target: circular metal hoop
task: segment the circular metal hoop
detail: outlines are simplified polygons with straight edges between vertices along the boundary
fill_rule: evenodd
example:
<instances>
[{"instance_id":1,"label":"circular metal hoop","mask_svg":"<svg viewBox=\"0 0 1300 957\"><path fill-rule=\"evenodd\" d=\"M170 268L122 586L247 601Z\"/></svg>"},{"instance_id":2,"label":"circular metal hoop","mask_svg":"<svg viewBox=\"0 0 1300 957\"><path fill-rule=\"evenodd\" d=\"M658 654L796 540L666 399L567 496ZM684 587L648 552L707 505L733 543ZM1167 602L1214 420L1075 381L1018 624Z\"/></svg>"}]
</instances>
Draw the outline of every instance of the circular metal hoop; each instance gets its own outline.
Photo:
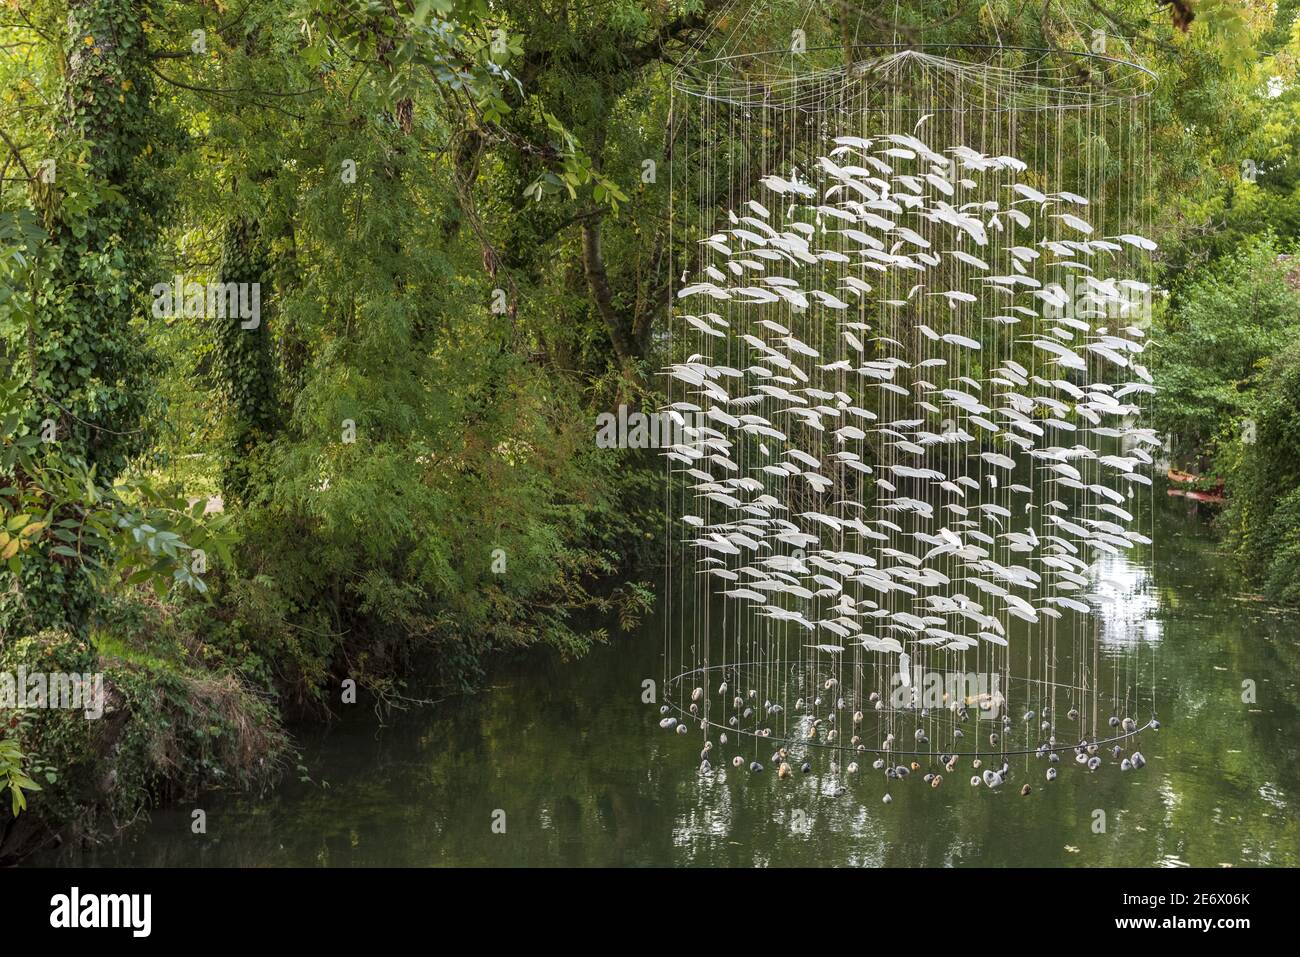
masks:
<instances>
[{"instance_id":1,"label":"circular metal hoop","mask_svg":"<svg viewBox=\"0 0 1300 957\"><path fill-rule=\"evenodd\" d=\"M791 743L825 752L937 759L941 755L960 758L977 758L1023 756L1074 751L1081 747L1109 747L1133 738L1152 728L1154 716L1133 730L1095 739L1082 738L1078 744L1059 743L1051 747L1043 746L1010 748L991 745L977 750L959 750L950 746L920 750L897 747L884 748L807 739L788 729L782 734L764 734L759 730L734 726L692 714L671 696L665 698L665 705L677 714L679 722L689 723L697 728L748 738L756 744L765 741L777 747ZM924 719L918 707L888 707L864 713L864 723L872 718L878 730L890 716L910 720L919 728L927 721L951 733L960 724L955 715L955 706L932 709ZM757 663L741 662L694 669L674 675L668 682L668 688L685 688L690 684L709 685L708 677ZM1008 684L1031 684L1037 687L1082 693L1081 689L1053 682L1040 682L1012 676ZM765 664L773 668L797 667L807 662L773 661ZM852 706L847 705L837 710L850 711ZM1053 722L1052 734L1058 729Z\"/></svg>"}]
</instances>

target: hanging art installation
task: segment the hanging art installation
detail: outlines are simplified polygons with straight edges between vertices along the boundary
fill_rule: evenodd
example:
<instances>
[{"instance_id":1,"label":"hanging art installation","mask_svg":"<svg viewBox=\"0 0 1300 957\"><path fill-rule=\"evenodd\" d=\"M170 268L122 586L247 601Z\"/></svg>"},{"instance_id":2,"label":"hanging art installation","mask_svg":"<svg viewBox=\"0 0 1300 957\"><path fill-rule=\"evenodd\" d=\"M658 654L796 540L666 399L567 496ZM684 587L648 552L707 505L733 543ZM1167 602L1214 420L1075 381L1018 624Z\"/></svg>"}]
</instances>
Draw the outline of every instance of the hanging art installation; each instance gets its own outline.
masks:
<instances>
[{"instance_id":1,"label":"hanging art installation","mask_svg":"<svg viewBox=\"0 0 1300 957\"><path fill-rule=\"evenodd\" d=\"M826 773L889 804L900 787L941 787L947 779L994 791L1051 783L1062 769L1141 771L1143 738L1156 728L1154 644L1143 639L1143 622L1117 608L1124 572L1150 560L1150 470L1160 442L1142 420L1154 386L1142 359L1151 300L1147 186L1148 72L1107 55L1003 48L852 46L831 49L735 54L684 66L675 77L672 113L673 231L691 259L675 290L670 365L662 372L676 441L667 448L669 541L661 728L698 739L702 775Z\"/></svg>"}]
</instances>

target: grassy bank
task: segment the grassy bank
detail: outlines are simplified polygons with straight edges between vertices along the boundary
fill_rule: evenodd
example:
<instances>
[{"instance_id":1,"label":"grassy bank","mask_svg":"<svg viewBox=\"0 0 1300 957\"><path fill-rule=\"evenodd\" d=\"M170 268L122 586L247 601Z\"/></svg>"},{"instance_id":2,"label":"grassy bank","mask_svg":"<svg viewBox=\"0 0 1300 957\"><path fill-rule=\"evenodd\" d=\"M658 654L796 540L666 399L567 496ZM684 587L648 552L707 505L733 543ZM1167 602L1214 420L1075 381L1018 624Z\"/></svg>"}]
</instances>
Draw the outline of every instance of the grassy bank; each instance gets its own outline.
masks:
<instances>
[{"instance_id":1,"label":"grassy bank","mask_svg":"<svg viewBox=\"0 0 1300 957\"><path fill-rule=\"evenodd\" d=\"M102 674L102 714L90 719L84 709L38 708L11 713L3 734L18 746L23 772L35 787L25 791L26 809L16 816L7 816L0 834L0 863L11 864L42 848L64 841L91 842L109 838L133 824L154 802L191 796L206 788L258 789L274 783L292 751L273 702L233 673L208 670L179 660L165 660L129 643L105 639L99 648L66 632L48 631L6 645L0 667L8 672Z\"/></svg>"}]
</instances>

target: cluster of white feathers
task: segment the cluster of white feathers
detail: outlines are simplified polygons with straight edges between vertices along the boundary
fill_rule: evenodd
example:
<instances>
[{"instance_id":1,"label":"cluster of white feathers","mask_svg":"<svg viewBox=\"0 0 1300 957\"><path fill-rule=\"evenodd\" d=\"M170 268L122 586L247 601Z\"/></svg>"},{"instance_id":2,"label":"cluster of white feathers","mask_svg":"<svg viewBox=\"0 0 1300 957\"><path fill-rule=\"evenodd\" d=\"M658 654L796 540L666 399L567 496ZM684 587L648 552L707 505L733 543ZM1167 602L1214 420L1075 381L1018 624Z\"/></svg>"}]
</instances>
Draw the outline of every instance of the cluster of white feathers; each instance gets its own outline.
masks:
<instances>
[{"instance_id":1,"label":"cluster of white feathers","mask_svg":"<svg viewBox=\"0 0 1300 957\"><path fill-rule=\"evenodd\" d=\"M1134 304L1151 293L1139 280L1105 275L1140 260L1156 244L1136 234L1095 237L1085 196L1046 192L1018 180L1027 166L1011 156L987 156L963 146L936 152L914 135L841 136L810 177L768 175L760 181L767 192L727 215L727 227L702 240L702 274L679 290L678 333L696 352L667 369L674 400L665 411L685 429L666 453L676 471L685 472L693 505L680 517L700 575L760 616L806 629L808 646L832 655L858 644L871 651L903 653L916 643L959 652L985 643L1007 645L1010 618L1035 624L1070 611L1088 613L1095 562L1150 540L1130 529L1133 485L1147 485L1156 435L1138 424L1141 396L1153 392L1151 376L1140 362L1144 339Z\"/></svg>"}]
</instances>

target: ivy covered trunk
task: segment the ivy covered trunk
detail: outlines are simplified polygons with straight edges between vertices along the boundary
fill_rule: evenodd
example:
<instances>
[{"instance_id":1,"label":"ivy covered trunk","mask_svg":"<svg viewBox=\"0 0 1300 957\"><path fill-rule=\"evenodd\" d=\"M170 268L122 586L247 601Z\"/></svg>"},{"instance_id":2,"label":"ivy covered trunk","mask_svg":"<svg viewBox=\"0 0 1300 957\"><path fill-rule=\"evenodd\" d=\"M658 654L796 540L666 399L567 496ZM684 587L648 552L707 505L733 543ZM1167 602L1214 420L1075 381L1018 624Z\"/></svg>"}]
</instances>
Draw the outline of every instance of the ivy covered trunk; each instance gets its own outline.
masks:
<instances>
[{"instance_id":1,"label":"ivy covered trunk","mask_svg":"<svg viewBox=\"0 0 1300 957\"><path fill-rule=\"evenodd\" d=\"M221 478L223 497L229 503L243 504L253 497L257 452L274 433L278 419L275 375L276 363L267 312L270 297L268 248L259 223L251 217L241 217L226 225L219 279L228 289L231 283L243 287L241 301L259 303L256 315L208 319L212 324L220 392L227 420L227 440L223 453Z\"/></svg>"},{"instance_id":2,"label":"ivy covered trunk","mask_svg":"<svg viewBox=\"0 0 1300 957\"><path fill-rule=\"evenodd\" d=\"M53 157L43 213L50 238L35 297L35 320L28 337L28 427L66 459L80 459L95 468L100 480L111 480L143 446L140 428L144 389L141 321L146 321L144 293L152 283L148 254L160 201L147 175L155 147L151 108L152 86L145 28L146 6L141 0L69 0L63 40L63 81L49 148ZM85 629L97 600L83 573L69 560L46 554L32 556L19 571L20 588L5 588L0 603L0 632L9 636L55 625Z\"/></svg>"},{"instance_id":3,"label":"ivy covered trunk","mask_svg":"<svg viewBox=\"0 0 1300 957\"><path fill-rule=\"evenodd\" d=\"M57 439L64 454L82 456L102 473L120 471L128 457L140 449L142 365L141 333L132 320L144 317L145 290L152 284L147 257L160 198L147 183L148 154L153 152L151 110L152 85L144 24L145 4L139 0L69 0L64 47L66 65L56 137L66 159L56 166L56 208L53 212L53 255L44 302L40 303L33 386L48 418L57 421Z\"/></svg>"}]
</instances>

